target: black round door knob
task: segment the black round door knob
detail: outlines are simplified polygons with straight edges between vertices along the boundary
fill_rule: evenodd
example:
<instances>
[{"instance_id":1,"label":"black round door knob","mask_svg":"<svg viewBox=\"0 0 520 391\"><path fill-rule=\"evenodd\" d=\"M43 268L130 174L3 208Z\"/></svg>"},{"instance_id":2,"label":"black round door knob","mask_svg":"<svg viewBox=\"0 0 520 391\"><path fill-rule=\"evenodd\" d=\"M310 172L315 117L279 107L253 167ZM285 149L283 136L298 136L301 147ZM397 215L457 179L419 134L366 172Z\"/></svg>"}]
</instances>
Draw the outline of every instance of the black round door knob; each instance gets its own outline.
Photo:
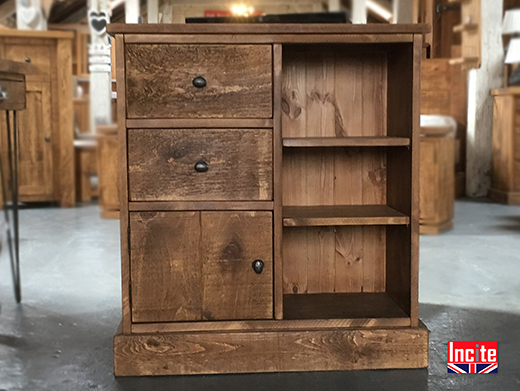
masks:
<instances>
[{"instance_id":1,"label":"black round door knob","mask_svg":"<svg viewBox=\"0 0 520 391\"><path fill-rule=\"evenodd\" d=\"M48 136L47 136L43 139L47 142L50 142L51 140L52 139Z\"/></svg>"},{"instance_id":2,"label":"black round door knob","mask_svg":"<svg viewBox=\"0 0 520 391\"><path fill-rule=\"evenodd\" d=\"M205 78L201 76L198 76L194 78L192 84L197 88L204 88L207 84L207 82Z\"/></svg>"},{"instance_id":3,"label":"black round door knob","mask_svg":"<svg viewBox=\"0 0 520 391\"><path fill-rule=\"evenodd\" d=\"M25 60L28 64L29 63L31 62L31 58L30 57L26 57Z\"/></svg>"},{"instance_id":4,"label":"black round door knob","mask_svg":"<svg viewBox=\"0 0 520 391\"><path fill-rule=\"evenodd\" d=\"M207 163L205 161L201 160L200 160L196 162L194 167L197 172L207 172L209 168Z\"/></svg>"},{"instance_id":5,"label":"black round door knob","mask_svg":"<svg viewBox=\"0 0 520 391\"><path fill-rule=\"evenodd\" d=\"M262 272L264 268L264 263L262 260L256 259L258 260L253 261L252 266L253 270L258 274L262 273Z\"/></svg>"}]
</instances>

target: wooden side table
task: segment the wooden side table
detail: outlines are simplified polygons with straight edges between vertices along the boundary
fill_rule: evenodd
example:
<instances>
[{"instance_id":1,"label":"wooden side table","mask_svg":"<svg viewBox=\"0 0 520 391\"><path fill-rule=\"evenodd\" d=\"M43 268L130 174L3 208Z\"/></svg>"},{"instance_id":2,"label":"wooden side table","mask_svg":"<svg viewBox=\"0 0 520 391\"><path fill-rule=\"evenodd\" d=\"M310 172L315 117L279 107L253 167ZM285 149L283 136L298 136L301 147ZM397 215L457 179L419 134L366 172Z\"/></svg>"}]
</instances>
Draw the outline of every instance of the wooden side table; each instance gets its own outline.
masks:
<instances>
[{"instance_id":1,"label":"wooden side table","mask_svg":"<svg viewBox=\"0 0 520 391\"><path fill-rule=\"evenodd\" d=\"M8 226L7 233L7 241L11 263L15 297L17 302L21 302L20 264L19 257L19 232L18 209L18 131L17 112L26 108L26 90L25 75L30 74L32 69L29 64L0 59L0 111L5 111L5 115L2 120L5 120L7 139L7 158L0 156L0 170L1 190L5 220ZM11 207L6 206L8 188L10 192ZM3 166L2 161L7 162L6 172ZM9 209L13 210L10 218Z\"/></svg>"},{"instance_id":2,"label":"wooden side table","mask_svg":"<svg viewBox=\"0 0 520 391\"><path fill-rule=\"evenodd\" d=\"M453 228L454 203L455 195L455 159L454 148L455 142L454 138L457 126L453 118L444 116L421 116L421 134L420 147L421 151L420 162L420 177L421 181L420 192L420 234L438 234Z\"/></svg>"},{"instance_id":3,"label":"wooden side table","mask_svg":"<svg viewBox=\"0 0 520 391\"><path fill-rule=\"evenodd\" d=\"M494 98L492 157L492 182L491 187L488 193L488 197L493 201L506 204L520 204L520 87L507 88L491 90L491 94Z\"/></svg>"}]
</instances>

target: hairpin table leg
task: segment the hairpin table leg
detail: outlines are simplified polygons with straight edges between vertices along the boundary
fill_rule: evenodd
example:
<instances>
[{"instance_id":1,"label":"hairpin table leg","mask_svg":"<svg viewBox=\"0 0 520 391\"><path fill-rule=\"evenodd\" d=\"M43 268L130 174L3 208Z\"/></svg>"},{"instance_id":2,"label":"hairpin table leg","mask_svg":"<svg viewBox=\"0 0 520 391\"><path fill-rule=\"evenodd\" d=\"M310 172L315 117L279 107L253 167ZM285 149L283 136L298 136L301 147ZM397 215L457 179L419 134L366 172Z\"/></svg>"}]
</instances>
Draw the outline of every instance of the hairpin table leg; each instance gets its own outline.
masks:
<instances>
[{"instance_id":1,"label":"hairpin table leg","mask_svg":"<svg viewBox=\"0 0 520 391\"><path fill-rule=\"evenodd\" d=\"M17 116L17 112L13 110L13 129L11 130L10 121L9 111L6 111L7 143L9 170L9 186L11 190L12 211L14 236L11 230L11 226L8 209L6 202L7 196L6 184L2 161L0 157L0 176L2 188L3 206L7 227L7 238L10 257L15 298L18 304L21 302L20 262L19 255L19 230L18 207L18 139ZM12 130L13 136L11 139L11 131Z\"/></svg>"}]
</instances>

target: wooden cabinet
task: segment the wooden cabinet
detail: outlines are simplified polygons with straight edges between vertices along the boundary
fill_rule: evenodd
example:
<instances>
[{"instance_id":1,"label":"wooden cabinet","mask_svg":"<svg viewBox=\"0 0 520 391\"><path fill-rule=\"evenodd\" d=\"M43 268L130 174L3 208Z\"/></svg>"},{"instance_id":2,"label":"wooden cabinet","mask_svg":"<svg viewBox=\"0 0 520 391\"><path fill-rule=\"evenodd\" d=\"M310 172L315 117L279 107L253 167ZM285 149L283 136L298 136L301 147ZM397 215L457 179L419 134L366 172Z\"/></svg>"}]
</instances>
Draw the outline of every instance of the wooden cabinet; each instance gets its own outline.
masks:
<instances>
[{"instance_id":1,"label":"wooden cabinet","mask_svg":"<svg viewBox=\"0 0 520 391\"><path fill-rule=\"evenodd\" d=\"M492 172L491 174L492 182L488 195L493 201L506 204L520 204L520 87L511 87L509 88L492 90L491 93L494 97L493 125Z\"/></svg>"},{"instance_id":2,"label":"wooden cabinet","mask_svg":"<svg viewBox=\"0 0 520 391\"><path fill-rule=\"evenodd\" d=\"M119 218L119 198L118 175L118 148L117 125L97 125L96 130L98 143L97 144L97 162L98 176L99 204L101 211L101 217L106 218Z\"/></svg>"},{"instance_id":3,"label":"wooden cabinet","mask_svg":"<svg viewBox=\"0 0 520 391\"><path fill-rule=\"evenodd\" d=\"M26 77L27 108L19 115L19 197L21 202L42 202L57 201L63 206L73 206L75 202L73 146L72 99L71 33L48 31L44 32L34 31L2 30L0 34L0 59L31 63L34 72ZM6 146L5 126L2 122L0 130L3 143L2 148L4 157Z\"/></svg>"},{"instance_id":4,"label":"wooden cabinet","mask_svg":"<svg viewBox=\"0 0 520 391\"><path fill-rule=\"evenodd\" d=\"M424 116L421 120L421 137L420 146L421 150L420 165L420 234L437 234L453 228L455 190L454 137L457 125L453 118L440 116Z\"/></svg>"},{"instance_id":5,"label":"wooden cabinet","mask_svg":"<svg viewBox=\"0 0 520 391\"><path fill-rule=\"evenodd\" d=\"M428 331L418 318L419 151L419 108L422 35L427 29L420 25L332 25L328 26L242 25L109 25L118 38L117 61L121 217L123 321L114 341L115 372L117 376L426 367L428 360Z\"/></svg>"}]
</instances>

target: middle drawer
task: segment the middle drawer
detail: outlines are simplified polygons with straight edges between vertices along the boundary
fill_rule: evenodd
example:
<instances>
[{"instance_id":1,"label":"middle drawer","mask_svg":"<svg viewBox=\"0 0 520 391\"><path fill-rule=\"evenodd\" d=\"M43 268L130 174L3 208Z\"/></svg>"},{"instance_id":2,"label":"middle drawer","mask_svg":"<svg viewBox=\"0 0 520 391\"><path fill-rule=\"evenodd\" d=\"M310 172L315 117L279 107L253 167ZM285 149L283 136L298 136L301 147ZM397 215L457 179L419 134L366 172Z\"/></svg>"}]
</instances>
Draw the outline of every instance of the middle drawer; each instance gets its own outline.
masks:
<instances>
[{"instance_id":1,"label":"middle drawer","mask_svg":"<svg viewBox=\"0 0 520 391\"><path fill-rule=\"evenodd\" d=\"M128 129L128 161L129 201L243 201L272 200L272 129Z\"/></svg>"}]
</instances>

